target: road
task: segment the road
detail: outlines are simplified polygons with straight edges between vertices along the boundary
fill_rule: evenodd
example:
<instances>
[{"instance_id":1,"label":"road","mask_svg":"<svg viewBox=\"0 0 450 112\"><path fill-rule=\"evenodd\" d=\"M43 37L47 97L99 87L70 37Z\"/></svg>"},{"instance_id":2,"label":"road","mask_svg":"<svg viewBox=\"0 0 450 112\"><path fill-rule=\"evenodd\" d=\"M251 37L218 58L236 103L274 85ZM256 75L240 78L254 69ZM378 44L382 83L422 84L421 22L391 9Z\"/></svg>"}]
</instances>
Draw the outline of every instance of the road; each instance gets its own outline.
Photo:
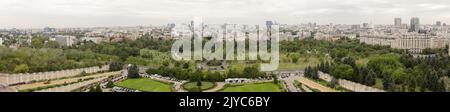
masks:
<instances>
[{"instance_id":1,"label":"road","mask_svg":"<svg viewBox=\"0 0 450 112\"><path fill-rule=\"evenodd\" d=\"M297 81L303 84L304 85L314 89L316 89L322 92L337 92L337 91L328 87L322 85L316 82L310 80L306 78L301 74L293 75L296 73L300 73L296 71L296 72L291 73L287 73L279 74L280 79L286 82L286 90L287 88L289 92L301 92L294 84L295 81Z\"/></svg>"},{"instance_id":2,"label":"road","mask_svg":"<svg viewBox=\"0 0 450 112\"><path fill-rule=\"evenodd\" d=\"M82 77L78 77L65 79L49 81L51 82L47 84L44 83L46 82L40 82L28 84L19 85L15 86L12 86L12 88L15 88L19 90L32 89L32 88L43 87L55 85L58 85L66 83L75 82L79 80L80 79L95 78L107 76L106 77L113 75L120 74L120 70L119 72L109 72L95 75L91 75Z\"/></svg>"},{"instance_id":3,"label":"road","mask_svg":"<svg viewBox=\"0 0 450 112\"><path fill-rule=\"evenodd\" d=\"M304 85L305 85L311 88L316 89L317 89L322 92L337 92L337 91L328 87L324 86L320 84L310 80L304 77L296 76L295 76L292 78L298 81Z\"/></svg>"},{"instance_id":4,"label":"road","mask_svg":"<svg viewBox=\"0 0 450 112\"><path fill-rule=\"evenodd\" d=\"M286 82L286 88L288 91L289 92L302 92L300 91L299 91L297 87L294 85L295 79L293 78L287 78L283 80Z\"/></svg>"}]
</instances>

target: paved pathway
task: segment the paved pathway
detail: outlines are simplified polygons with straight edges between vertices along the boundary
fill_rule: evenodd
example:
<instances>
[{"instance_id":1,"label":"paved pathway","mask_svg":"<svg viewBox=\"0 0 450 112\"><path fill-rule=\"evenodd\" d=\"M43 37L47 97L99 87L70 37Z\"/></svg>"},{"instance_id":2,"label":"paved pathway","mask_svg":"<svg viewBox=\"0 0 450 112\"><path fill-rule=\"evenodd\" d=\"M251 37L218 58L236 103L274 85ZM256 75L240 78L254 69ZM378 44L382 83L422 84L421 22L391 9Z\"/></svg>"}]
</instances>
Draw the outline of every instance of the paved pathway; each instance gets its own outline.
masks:
<instances>
[{"instance_id":1,"label":"paved pathway","mask_svg":"<svg viewBox=\"0 0 450 112\"><path fill-rule=\"evenodd\" d=\"M216 92L224 87L225 83L223 82L216 82L216 86L214 88L204 91L205 92Z\"/></svg>"},{"instance_id":2,"label":"paved pathway","mask_svg":"<svg viewBox=\"0 0 450 112\"><path fill-rule=\"evenodd\" d=\"M304 85L305 85L311 88L320 90L322 92L337 92L337 91L328 87L327 87L315 82L303 77L297 76L292 77L295 79Z\"/></svg>"},{"instance_id":3,"label":"paved pathway","mask_svg":"<svg viewBox=\"0 0 450 112\"><path fill-rule=\"evenodd\" d=\"M280 72L283 74L279 74L279 79L284 80L282 81L286 82L286 88L288 91L289 92L302 92L294 84L295 81L302 83L302 89L303 87L306 91L308 88L305 89L304 86L307 86L311 88L320 90L322 92L337 92L337 91L328 87L322 85L316 82L310 80L302 76L304 75L300 74L297 74L301 72L296 71L290 72L286 71L288 72ZM308 92L307 90L306 92Z\"/></svg>"},{"instance_id":4,"label":"paved pathway","mask_svg":"<svg viewBox=\"0 0 450 112\"><path fill-rule=\"evenodd\" d=\"M301 85L301 87L304 91L305 92L314 92L312 90L304 85Z\"/></svg>"}]
</instances>

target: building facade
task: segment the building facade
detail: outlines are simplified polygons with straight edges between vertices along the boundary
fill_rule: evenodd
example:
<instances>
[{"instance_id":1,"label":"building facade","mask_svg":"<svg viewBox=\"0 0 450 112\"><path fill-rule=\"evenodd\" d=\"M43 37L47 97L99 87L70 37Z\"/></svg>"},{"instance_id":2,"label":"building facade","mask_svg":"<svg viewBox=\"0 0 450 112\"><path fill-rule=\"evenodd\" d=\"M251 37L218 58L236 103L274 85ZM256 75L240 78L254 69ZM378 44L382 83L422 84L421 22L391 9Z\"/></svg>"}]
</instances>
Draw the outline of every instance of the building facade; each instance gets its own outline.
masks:
<instances>
[{"instance_id":1,"label":"building facade","mask_svg":"<svg viewBox=\"0 0 450 112\"><path fill-rule=\"evenodd\" d=\"M100 37L84 37L80 40L83 41L88 42L92 42L98 44L102 42L107 42L104 38Z\"/></svg>"},{"instance_id":2,"label":"building facade","mask_svg":"<svg viewBox=\"0 0 450 112\"><path fill-rule=\"evenodd\" d=\"M360 42L363 43L371 45L375 45L388 46L392 48L398 49L402 49L407 50L412 53L420 53L424 49L431 48L429 49L445 48L449 43L449 39L443 37L426 34L410 33L406 33L408 34L387 35L369 35L363 36L359 38Z\"/></svg>"},{"instance_id":3,"label":"building facade","mask_svg":"<svg viewBox=\"0 0 450 112\"><path fill-rule=\"evenodd\" d=\"M76 37L74 36L61 35L57 35L56 37L55 35L54 41L58 42L60 46L65 47L72 46L75 42Z\"/></svg>"},{"instance_id":4,"label":"building facade","mask_svg":"<svg viewBox=\"0 0 450 112\"><path fill-rule=\"evenodd\" d=\"M441 21L437 21L436 24L436 26L441 26L442 24L442 22Z\"/></svg>"},{"instance_id":5,"label":"building facade","mask_svg":"<svg viewBox=\"0 0 450 112\"><path fill-rule=\"evenodd\" d=\"M394 46L396 39L393 37L384 36L380 35L371 35L367 36L363 36L359 38L360 42L363 43L371 45L389 46Z\"/></svg>"},{"instance_id":6,"label":"building facade","mask_svg":"<svg viewBox=\"0 0 450 112\"><path fill-rule=\"evenodd\" d=\"M395 26L402 26L402 22L401 18L395 18L394 23Z\"/></svg>"}]
</instances>

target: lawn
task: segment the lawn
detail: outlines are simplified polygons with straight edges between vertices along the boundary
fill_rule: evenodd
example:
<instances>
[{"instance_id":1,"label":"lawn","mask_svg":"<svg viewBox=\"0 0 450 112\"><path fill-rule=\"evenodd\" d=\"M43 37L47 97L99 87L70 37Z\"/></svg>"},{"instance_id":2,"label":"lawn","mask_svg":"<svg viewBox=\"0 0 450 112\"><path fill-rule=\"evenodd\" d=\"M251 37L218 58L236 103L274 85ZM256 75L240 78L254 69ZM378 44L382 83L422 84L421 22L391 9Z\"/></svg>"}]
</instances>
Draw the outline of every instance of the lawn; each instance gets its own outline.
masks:
<instances>
[{"instance_id":1,"label":"lawn","mask_svg":"<svg viewBox=\"0 0 450 112\"><path fill-rule=\"evenodd\" d=\"M172 92L172 84L162 82L150 79L144 78L140 78L138 79L128 79L122 82L115 84L118 86L127 88L134 89L146 92Z\"/></svg>"},{"instance_id":2,"label":"lawn","mask_svg":"<svg viewBox=\"0 0 450 112\"><path fill-rule=\"evenodd\" d=\"M312 67L317 65L320 64L321 60L325 60L324 59L315 57L310 57L308 58L304 57L300 57L297 63L288 62L284 62L280 60L279 65L277 70L280 71L284 71L299 70L303 70L309 66L311 66ZM250 64L243 62L228 62L228 69L234 69L242 71L246 66L251 66L256 64Z\"/></svg>"},{"instance_id":3,"label":"lawn","mask_svg":"<svg viewBox=\"0 0 450 112\"><path fill-rule=\"evenodd\" d=\"M256 83L252 84L236 85L229 85L220 91L221 92L282 92L282 91L279 86L273 83L269 82L267 83Z\"/></svg>"},{"instance_id":4,"label":"lawn","mask_svg":"<svg viewBox=\"0 0 450 112\"><path fill-rule=\"evenodd\" d=\"M282 71L285 70L304 70L306 67L311 66L315 66L319 64L320 63L319 59L315 58L299 58L298 63L282 62L281 61L278 69L278 70Z\"/></svg>"},{"instance_id":5,"label":"lawn","mask_svg":"<svg viewBox=\"0 0 450 112\"><path fill-rule=\"evenodd\" d=\"M202 82L201 90L206 90L211 89L215 87L215 83L211 82ZM183 88L186 90L189 90L194 88L198 88L197 83L198 82L191 82L183 84Z\"/></svg>"}]
</instances>

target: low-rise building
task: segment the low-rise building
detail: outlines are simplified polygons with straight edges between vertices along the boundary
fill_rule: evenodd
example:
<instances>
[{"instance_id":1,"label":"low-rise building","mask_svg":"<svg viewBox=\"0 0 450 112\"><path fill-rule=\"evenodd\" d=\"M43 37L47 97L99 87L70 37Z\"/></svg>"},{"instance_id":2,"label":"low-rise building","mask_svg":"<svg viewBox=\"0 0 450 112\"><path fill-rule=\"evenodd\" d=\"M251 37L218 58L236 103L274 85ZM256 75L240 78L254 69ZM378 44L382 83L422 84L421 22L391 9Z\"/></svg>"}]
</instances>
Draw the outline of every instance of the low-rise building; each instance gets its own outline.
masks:
<instances>
[{"instance_id":1,"label":"low-rise building","mask_svg":"<svg viewBox=\"0 0 450 112\"><path fill-rule=\"evenodd\" d=\"M341 37L329 34L321 33L316 33L314 37L314 39L319 40L334 41L339 40Z\"/></svg>"},{"instance_id":2,"label":"low-rise building","mask_svg":"<svg viewBox=\"0 0 450 112\"><path fill-rule=\"evenodd\" d=\"M49 40L53 40L59 43L60 46L65 47L72 46L75 42L76 37L74 36L62 35L58 35L56 36L52 39Z\"/></svg>"},{"instance_id":3,"label":"low-rise building","mask_svg":"<svg viewBox=\"0 0 450 112\"><path fill-rule=\"evenodd\" d=\"M363 43L371 45L389 46L394 46L396 40L395 37L390 36L374 35L370 35L366 36L363 36L359 38L360 42Z\"/></svg>"},{"instance_id":4,"label":"low-rise building","mask_svg":"<svg viewBox=\"0 0 450 112\"><path fill-rule=\"evenodd\" d=\"M83 41L89 42L90 41L94 43L98 44L102 42L103 42L107 41L103 38L101 37L84 37L80 40Z\"/></svg>"},{"instance_id":5,"label":"low-rise building","mask_svg":"<svg viewBox=\"0 0 450 112\"><path fill-rule=\"evenodd\" d=\"M338 40L342 38L347 38L352 39L356 38L356 34L343 34L345 33L337 34L333 34L321 33L317 33L314 35L314 39L319 40L334 41Z\"/></svg>"}]
</instances>

